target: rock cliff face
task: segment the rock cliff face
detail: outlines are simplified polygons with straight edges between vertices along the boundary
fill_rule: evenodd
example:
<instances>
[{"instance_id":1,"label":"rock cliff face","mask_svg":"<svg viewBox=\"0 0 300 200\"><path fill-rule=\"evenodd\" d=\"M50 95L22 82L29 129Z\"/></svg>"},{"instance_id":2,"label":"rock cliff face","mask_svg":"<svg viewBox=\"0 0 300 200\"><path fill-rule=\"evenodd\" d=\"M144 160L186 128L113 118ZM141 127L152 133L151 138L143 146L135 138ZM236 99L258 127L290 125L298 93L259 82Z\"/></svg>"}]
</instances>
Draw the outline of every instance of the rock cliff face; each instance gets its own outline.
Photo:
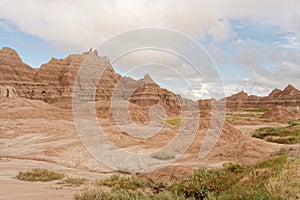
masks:
<instances>
[{"instance_id":1,"label":"rock cliff face","mask_svg":"<svg viewBox=\"0 0 300 200\"><path fill-rule=\"evenodd\" d=\"M15 50L5 47L0 50L0 96L9 97L17 97L42 100L48 103L64 108L71 108L74 83L79 69L88 55L94 55L101 59L101 63L96 67L105 68L97 87L95 96L87 96L86 100L107 100L111 99L113 92L117 87L120 91L118 94L120 98L128 100L133 103L143 106L150 106L157 103L174 108L174 110L178 109L182 100L180 96L158 86L147 73L142 80L135 80L128 77L122 77L114 71L107 57L99 57L97 51L91 51L80 54L73 54L63 59L52 58L48 63L44 64L38 69L34 69L24 63ZM267 97L260 97L248 94L243 91L239 93L226 98L228 108L252 108L282 106L300 106L300 91L291 85L288 85L283 91L276 89L270 93ZM210 102L199 101L199 105L204 108L210 109Z\"/></svg>"},{"instance_id":2,"label":"rock cliff face","mask_svg":"<svg viewBox=\"0 0 300 200\"><path fill-rule=\"evenodd\" d=\"M18 82L31 82L33 75L37 72L28 65L24 63L17 53L17 52L10 48L6 47L5 47L0 50L0 70L1 68L0 80L2 83L9 82L13 83Z\"/></svg>"},{"instance_id":3,"label":"rock cliff face","mask_svg":"<svg viewBox=\"0 0 300 200\"><path fill-rule=\"evenodd\" d=\"M35 89L40 84L33 81L33 76L37 73L35 69L33 69L28 65L24 63L17 53L17 52L10 48L5 47L0 50L0 86L2 86L1 92L1 96L6 96L10 97L15 96L30 98L35 94Z\"/></svg>"},{"instance_id":4,"label":"rock cliff face","mask_svg":"<svg viewBox=\"0 0 300 200\"><path fill-rule=\"evenodd\" d=\"M0 50L0 71L2 72L0 75L0 96L18 96L23 98L43 100L48 103L64 108L71 108L74 83L79 69L89 54L98 55L97 51L93 51L91 50L82 54L73 54L63 59L52 58L48 63L44 64L38 69L33 69L24 63L16 52L9 48L5 47ZM117 83L120 81L121 85L121 98L142 105L157 103L159 101L169 106L178 105L176 95L169 91L161 88L155 83L148 74L142 79L137 81L127 77L122 77L116 73L109 62L108 58L104 57L98 57L103 61L99 65L100 68L105 68L97 87L95 97L88 96L84 98L90 100L94 99L99 100L110 100ZM129 91L133 89L137 89L134 93Z\"/></svg>"},{"instance_id":5,"label":"rock cliff face","mask_svg":"<svg viewBox=\"0 0 300 200\"><path fill-rule=\"evenodd\" d=\"M140 80L144 83L143 84L135 90L130 99L130 102L138 104L143 106L147 105L151 105L161 103L172 106L179 106L179 100L175 94L169 91L158 86L147 73L144 78Z\"/></svg>"},{"instance_id":6,"label":"rock cliff face","mask_svg":"<svg viewBox=\"0 0 300 200\"><path fill-rule=\"evenodd\" d=\"M276 89L271 92L268 96L264 97L260 97L253 95L249 95L243 91L239 93L226 98L228 108L271 108L275 106L300 106L300 91L298 90L293 86L289 84L282 92L280 89Z\"/></svg>"},{"instance_id":7,"label":"rock cliff face","mask_svg":"<svg viewBox=\"0 0 300 200\"><path fill-rule=\"evenodd\" d=\"M260 102L262 98L254 95L249 95L243 91L242 91L238 93L226 98L227 107L230 108L246 108L254 106L255 107L260 106Z\"/></svg>"},{"instance_id":8,"label":"rock cliff face","mask_svg":"<svg viewBox=\"0 0 300 200\"><path fill-rule=\"evenodd\" d=\"M263 102L269 107L276 106L300 106L300 91L298 90L293 86L289 84L286 88L282 91L278 89L273 90L268 96L263 98Z\"/></svg>"},{"instance_id":9,"label":"rock cliff face","mask_svg":"<svg viewBox=\"0 0 300 200\"><path fill-rule=\"evenodd\" d=\"M0 69L1 73L0 76L1 96L18 96L23 98L43 100L43 101L54 104L60 107L67 108L71 108L71 101L75 79L79 69L84 60L89 53L97 54L97 51L92 52L91 50L82 54L73 54L68 56L67 58L61 59L52 58L48 63L44 64L38 69L33 69L24 63L17 53L12 49L5 47L0 50ZM116 74L111 66L107 58L102 58L106 61L104 65L98 67L107 67L106 71L104 72L96 92L95 100L105 100L110 98L116 82L120 79L120 75Z\"/></svg>"},{"instance_id":10,"label":"rock cliff face","mask_svg":"<svg viewBox=\"0 0 300 200\"><path fill-rule=\"evenodd\" d=\"M0 97L3 97L14 98L18 97L16 90L16 89L10 86L0 86Z\"/></svg>"},{"instance_id":11,"label":"rock cliff face","mask_svg":"<svg viewBox=\"0 0 300 200\"><path fill-rule=\"evenodd\" d=\"M64 59L58 59L52 58L48 63L44 64L38 69L33 69L24 63L16 52L9 48L5 47L0 50L0 69L1 73L0 76L1 96L17 96L30 99L36 99L55 104L61 107L67 108L71 107L71 101L74 82L78 71L82 63L88 54L93 52L86 52L82 54L73 54ZM98 93L100 94L99 98L107 99L112 94L108 92L113 89L112 84L118 79L119 75L114 72L111 66L109 66L103 76L102 85L99 85ZM112 77L113 80L107 80L107 77ZM108 59L106 65L110 65Z\"/></svg>"}]
</instances>

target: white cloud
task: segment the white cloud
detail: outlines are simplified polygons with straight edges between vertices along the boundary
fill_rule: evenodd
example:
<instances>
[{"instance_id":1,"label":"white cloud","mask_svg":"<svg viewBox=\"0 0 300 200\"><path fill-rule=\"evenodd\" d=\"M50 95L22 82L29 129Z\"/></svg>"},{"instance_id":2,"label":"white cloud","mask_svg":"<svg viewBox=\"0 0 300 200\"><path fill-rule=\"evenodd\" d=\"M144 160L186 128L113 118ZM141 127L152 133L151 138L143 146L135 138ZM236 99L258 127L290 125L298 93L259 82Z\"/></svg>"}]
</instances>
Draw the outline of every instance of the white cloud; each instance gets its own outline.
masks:
<instances>
[{"instance_id":1,"label":"white cloud","mask_svg":"<svg viewBox=\"0 0 300 200\"><path fill-rule=\"evenodd\" d=\"M229 24L228 20L224 19L220 20L218 20L216 24L213 26L209 27L207 33L212 36L214 42L219 42L223 41L227 39L233 34L230 28L230 24Z\"/></svg>"},{"instance_id":2,"label":"white cloud","mask_svg":"<svg viewBox=\"0 0 300 200\"><path fill-rule=\"evenodd\" d=\"M12 31L12 26L8 21L4 20L1 20L0 18L0 28L7 32L12 32L13 30Z\"/></svg>"},{"instance_id":3,"label":"white cloud","mask_svg":"<svg viewBox=\"0 0 300 200\"><path fill-rule=\"evenodd\" d=\"M300 88L300 66L299 68L300 60L300 52L290 55L286 56L284 60L274 67L270 68L263 67L261 64L257 65L249 65L254 63L253 62L246 60L243 61L250 63L247 68L248 70L248 74L249 78L234 83L230 82L229 84L225 84L225 87L229 94L235 93L243 89L250 94L257 94L263 96L267 95L275 88L283 88L290 84L294 85L295 87ZM259 60L259 57L252 57L255 59ZM239 87L236 91L236 85L239 85Z\"/></svg>"},{"instance_id":4,"label":"white cloud","mask_svg":"<svg viewBox=\"0 0 300 200\"><path fill-rule=\"evenodd\" d=\"M280 0L248 0L244 1L236 0L221 1L205 0L201 1L193 0L189 1L181 0L157 0L153 1L141 0L103 0L99 1L95 0L88 1L80 0L75 1L71 0L56 0L52 1L42 0L28 0L24 1L10 0L0 0L0 18L8 20L17 25L19 29L27 33L38 36L42 38L55 43L63 49L73 49L84 50L90 47L94 47L107 38L122 31L126 31L140 27L162 27L177 30L196 38L200 38L206 35L212 36L215 42L226 40L231 34L230 26L227 20L229 18L248 18L277 20L282 24L286 24L291 16L293 16L299 11L300 5L299 1L293 0L287 0L283 2Z\"/></svg>"},{"instance_id":5,"label":"white cloud","mask_svg":"<svg viewBox=\"0 0 300 200\"><path fill-rule=\"evenodd\" d=\"M206 47L206 48L208 52L212 59L214 59L214 62L223 63L228 63L229 61L229 59L223 49L218 46L214 44L211 44Z\"/></svg>"},{"instance_id":6,"label":"white cloud","mask_svg":"<svg viewBox=\"0 0 300 200\"><path fill-rule=\"evenodd\" d=\"M300 31L300 12L296 14L295 14L290 17L290 24L292 28L298 31Z\"/></svg>"}]
</instances>

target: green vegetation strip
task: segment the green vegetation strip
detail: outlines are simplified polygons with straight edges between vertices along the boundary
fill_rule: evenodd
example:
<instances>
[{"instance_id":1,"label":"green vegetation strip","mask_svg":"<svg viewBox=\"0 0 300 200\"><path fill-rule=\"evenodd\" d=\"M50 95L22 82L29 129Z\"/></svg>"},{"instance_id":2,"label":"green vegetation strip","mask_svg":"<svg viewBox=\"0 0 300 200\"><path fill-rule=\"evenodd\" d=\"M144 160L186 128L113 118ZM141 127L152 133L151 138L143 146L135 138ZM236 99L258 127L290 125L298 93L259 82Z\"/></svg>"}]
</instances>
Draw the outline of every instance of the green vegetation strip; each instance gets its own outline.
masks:
<instances>
[{"instance_id":1,"label":"green vegetation strip","mask_svg":"<svg viewBox=\"0 0 300 200\"><path fill-rule=\"evenodd\" d=\"M200 199L213 200L211 199L229 200L234 199L238 200L247 199L290 199L288 198L296 199L298 194L299 189L297 184L289 185L288 193L284 192L285 183L281 179L277 179L283 171L291 168L289 163L291 162L287 155L280 155L269 158L265 161L256 164L248 165L240 165L233 163L226 163L222 169L207 169L201 168L194 171L191 175L180 181L155 181L134 175L129 177L114 175L107 179L97 181L95 189L89 189L73 196L75 200L104 200L108 199L112 200L116 199L125 200L135 199L164 200L179 200L188 199L193 200ZM295 177L299 177L299 171L296 170L292 173L298 173L298 175L294 174L290 179L290 183L298 183ZM278 191L274 185L278 185L282 188ZM104 191L102 187L110 187Z\"/></svg>"},{"instance_id":2,"label":"green vegetation strip","mask_svg":"<svg viewBox=\"0 0 300 200\"><path fill-rule=\"evenodd\" d=\"M267 108L255 108L253 109L246 109L243 111L248 112L262 112L263 113L269 111L269 109Z\"/></svg>"},{"instance_id":3,"label":"green vegetation strip","mask_svg":"<svg viewBox=\"0 0 300 200\"><path fill-rule=\"evenodd\" d=\"M256 138L264 139L265 140L269 142L271 142L283 144L293 144L300 143L300 120L296 120L298 121L289 122L291 123L287 126L285 127L267 127L261 128L255 131L252 136Z\"/></svg>"}]
</instances>

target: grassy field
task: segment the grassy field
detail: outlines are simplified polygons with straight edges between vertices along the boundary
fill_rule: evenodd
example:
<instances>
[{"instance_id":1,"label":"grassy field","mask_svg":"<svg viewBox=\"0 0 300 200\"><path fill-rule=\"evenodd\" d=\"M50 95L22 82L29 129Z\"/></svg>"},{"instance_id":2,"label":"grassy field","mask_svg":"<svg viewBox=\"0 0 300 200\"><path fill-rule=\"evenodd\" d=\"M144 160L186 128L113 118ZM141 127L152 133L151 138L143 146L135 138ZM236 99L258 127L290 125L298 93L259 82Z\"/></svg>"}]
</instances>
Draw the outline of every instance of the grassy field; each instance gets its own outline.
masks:
<instances>
[{"instance_id":1,"label":"grassy field","mask_svg":"<svg viewBox=\"0 0 300 200\"><path fill-rule=\"evenodd\" d=\"M243 109L245 110L238 109L234 110L234 112L227 113L226 116L226 121L228 122L232 122L247 119L258 119L264 113L270 110L267 108L253 108L251 109Z\"/></svg>"},{"instance_id":2,"label":"grassy field","mask_svg":"<svg viewBox=\"0 0 300 200\"><path fill-rule=\"evenodd\" d=\"M116 199L125 200L138 199L169 200L174 199L179 200L188 199L192 200L199 199L213 200L250 199L295 199L300 198L299 194L300 188L300 171L298 169L300 158L289 157L285 154L271 157L262 162L250 165L240 165L232 163L226 163L222 169L208 169L200 168L194 171L191 175L180 181L155 181L133 175L128 177L114 175L107 179L97 181L95 187L74 195L74 200L97 200ZM110 188L104 191L103 187Z\"/></svg>"},{"instance_id":3,"label":"grassy field","mask_svg":"<svg viewBox=\"0 0 300 200\"><path fill-rule=\"evenodd\" d=\"M284 127L269 127L261 128L255 131L252 136L258 138L263 139L267 141L272 142L284 144L291 144L300 143L300 120L296 120L298 121L289 122L291 123L288 126Z\"/></svg>"}]
</instances>

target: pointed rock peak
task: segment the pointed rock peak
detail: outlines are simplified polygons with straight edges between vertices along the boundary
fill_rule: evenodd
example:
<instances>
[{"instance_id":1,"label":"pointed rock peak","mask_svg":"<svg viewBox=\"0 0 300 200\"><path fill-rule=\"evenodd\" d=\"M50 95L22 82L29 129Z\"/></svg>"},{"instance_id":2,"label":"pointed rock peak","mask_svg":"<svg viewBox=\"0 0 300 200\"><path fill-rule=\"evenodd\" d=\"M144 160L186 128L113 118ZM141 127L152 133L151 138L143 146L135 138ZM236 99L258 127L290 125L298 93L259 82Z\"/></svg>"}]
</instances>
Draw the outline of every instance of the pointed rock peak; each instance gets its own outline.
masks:
<instances>
[{"instance_id":1,"label":"pointed rock peak","mask_svg":"<svg viewBox=\"0 0 300 200\"><path fill-rule=\"evenodd\" d=\"M248 98L248 94L242 90L242 91L232 95L233 96L227 97L230 98L235 99Z\"/></svg>"},{"instance_id":2,"label":"pointed rock peak","mask_svg":"<svg viewBox=\"0 0 300 200\"><path fill-rule=\"evenodd\" d=\"M97 50L93 50L93 48L90 48L88 51L83 53L84 54L89 54L98 55L98 51Z\"/></svg>"},{"instance_id":3,"label":"pointed rock peak","mask_svg":"<svg viewBox=\"0 0 300 200\"><path fill-rule=\"evenodd\" d=\"M292 90L290 89L295 90L296 89L293 85L289 84L288 85L284 90Z\"/></svg>"},{"instance_id":4,"label":"pointed rock peak","mask_svg":"<svg viewBox=\"0 0 300 200\"><path fill-rule=\"evenodd\" d=\"M282 91L282 94L287 95L293 95L297 93L300 93L300 91L295 88L295 87L290 84Z\"/></svg>"},{"instance_id":5,"label":"pointed rock peak","mask_svg":"<svg viewBox=\"0 0 300 200\"><path fill-rule=\"evenodd\" d=\"M146 84L153 83L155 83L149 74L148 73L144 76L143 80Z\"/></svg>"},{"instance_id":6,"label":"pointed rock peak","mask_svg":"<svg viewBox=\"0 0 300 200\"><path fill-rule=\"evenodd\" d=\"M7 47L3 47L0 51L2 52L13 53L17 54L17 53L14 49Z\"/></svg>"},{"instance_id":7,"label":"pointed rock peak","mask_svg":"<svg viewBox=\"0 0 300 200\"><path fill-rule=\"evenodd\" d=\"M0 49L0 58L3 59L7 58L11 58L15 60L23 62L22 61L22 60L18 54L14 49L7 47L2 47L4 48Z\"/></svg>"},{"instance_id":8,"label":"pointed rock peak","mask_svg":"<svg viewBox=\"0 0 300 200\"><path fill-rule=\"evenodd\" d=\"M281 90L276 88L277 89L275 89L268 95L271 96L279 96L277 95L281 94L282 91Z\"/></svg>"},{"instance_id":9,"label":"pointed rock peak","mask_svg":"<svg viewBox=\"0 0 300 200\"><path fill-rule=\"evenodd\" d=\"M236 94L236 95L241 96L248 96L248 94L242 90L242 91Z\"/></svg>"}]
</instances>

